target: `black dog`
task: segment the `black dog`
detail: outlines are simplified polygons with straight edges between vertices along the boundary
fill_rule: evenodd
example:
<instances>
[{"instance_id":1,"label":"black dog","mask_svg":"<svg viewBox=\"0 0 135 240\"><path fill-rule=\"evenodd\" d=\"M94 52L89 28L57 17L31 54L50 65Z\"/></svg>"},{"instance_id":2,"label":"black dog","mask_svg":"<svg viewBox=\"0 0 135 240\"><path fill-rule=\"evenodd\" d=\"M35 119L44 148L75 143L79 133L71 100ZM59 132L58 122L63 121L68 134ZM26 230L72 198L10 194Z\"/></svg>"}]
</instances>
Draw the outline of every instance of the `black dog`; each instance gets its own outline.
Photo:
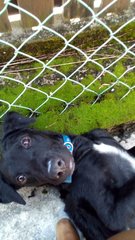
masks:
<instances>
[{"instance_id":1,"label":"black dog","mask_svg":"<svg viewBox=\"0 0 135 240\"><path fill-rule=\"evenodd\" d=\"M87 240L104 240L109 237L120 231L135 227L135 158L132 156L135 155L135 147L126 152L105 130L98 129L82 135L70 135L68 141L65 145L63 135L51 132L40 132L27 126L35 120L33 119L24 117L14 112L10 112L6 116L4 123L4 135L2 143L3 147L3 159L0 163L0 170L1 174L0 185L0 202L7 203L13 201L23 204L26 204L20 195L15 190L21 187L30 185L39 186L47 183L55 185L59 185L61 193L65 203L65 209L75 223L83 233ZM67 177L72 175L72 183L64 183ZM73 144L73 153L70 152L67 147L72 147Z\"/></svg>"}]
</instances>

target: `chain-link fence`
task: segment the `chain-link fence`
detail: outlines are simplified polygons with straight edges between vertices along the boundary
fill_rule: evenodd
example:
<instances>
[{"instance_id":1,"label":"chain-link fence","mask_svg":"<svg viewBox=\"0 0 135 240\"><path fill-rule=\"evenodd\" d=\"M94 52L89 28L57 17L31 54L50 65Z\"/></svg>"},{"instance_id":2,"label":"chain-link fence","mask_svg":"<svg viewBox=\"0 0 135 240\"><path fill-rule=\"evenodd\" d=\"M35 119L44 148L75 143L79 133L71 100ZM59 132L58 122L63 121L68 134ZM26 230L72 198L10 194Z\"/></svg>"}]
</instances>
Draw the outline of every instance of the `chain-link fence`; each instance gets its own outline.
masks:
<instances>
[{"instance_id":1,"label":"chain-link fence","mask_svg":"<svg viewBox=\"0 0 135 240\"><path fill-rule=\"evenodd\" d=\"M62 11L66 10L70 7L72 2L79 4L79 7L87 12L87 19L82 18L81 22L76 16L70 23L65 22L64 27L60 26L53 27L50 23L52 19L60 18L60 14L53 10L43 21L20 5L16 5L11 0L5 0L0 12L0 17L4 14L10 6L25 15L23 17L24 21L26 15L36 22L34 31L26 31L22 38L16 36L21 41L16 41L16 39L11 39L8 34L5 36L1 35L0 43L1 47L0 78L0 82L1 94L0 99L1 117L13 107L27 109L34 113L42 110L49 101L53 100L61 104L61 113L63 113L66 109L77 101L81 101L83 95L91 102L89 103L94 104L98 101L106 94L119 91L118 100L125 98L129 93L133 91L135 87L134 74L134 59L135 55L134 50L135 45L134 40L133 26L135 17L127 11L127 16L108 13L106 17L103 16L112 6L116 4L117 0L107 1L110 3L96 10L86 1L81 0L75 1L70 0L64 1L61 7ZM59 42L59 47L54 49L54 52L38 54L35 49L36 38L40 38L42 43L46 49L49 43L51 46L51 50L54 48L55 40ZM94 40L88 35L94 33ZM33 92L31 102L29 102L29 97ZM69 98L70 87L73 88ZM71 22L74 29L69 28ZM33 53L29 50L33 46ZM44 44L43 38L47 36ZM64 70L64 66L69 69ZM51 89L49 85L53 85Z\"/></svg>"}]
</instances>

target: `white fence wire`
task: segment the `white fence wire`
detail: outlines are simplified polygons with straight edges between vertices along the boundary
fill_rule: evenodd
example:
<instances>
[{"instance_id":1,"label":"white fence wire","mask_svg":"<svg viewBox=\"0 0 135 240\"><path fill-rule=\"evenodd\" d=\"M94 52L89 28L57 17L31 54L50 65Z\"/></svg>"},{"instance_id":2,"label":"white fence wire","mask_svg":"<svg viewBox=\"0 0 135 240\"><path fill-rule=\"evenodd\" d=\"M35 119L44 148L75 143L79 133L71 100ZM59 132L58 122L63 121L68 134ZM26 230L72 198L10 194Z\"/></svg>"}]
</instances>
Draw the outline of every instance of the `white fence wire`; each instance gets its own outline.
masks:
<instances>
[{"instance_id":1,"label":"white fence wire","mask_svg":"<svg viewBox=\"0 0 135 240\"><path fill-rule=\"evenodd\" d=\"M96 13L82 0L78 0L79 3L90 12L91 19L72 36L68 39L63 35L54 29L45 24L58 13L53 12L46 18L42 22L35 16L21 7L14 4L9 0L4 0L5 7L1 10L0 15L2 15L7 7L11 6L26 14L30 16L37 21L36 31L29 36L18 46L16 46L12 43L2 39L0 39L0 44L3 46L10 47L14 52L14 54L10 60L4 64L4 65L0 70L0 79L11 82L20 84L23 87L21 92L16 96L14 100L10 102L0 97L1 106L2 105L6 106L0 117L1 117L8 111L13 107L20 108L28 109L33 113L38 111L51 99L64 103L64 107L61 114L85 92L95 95L94 100L92 104L95 104L101 96L113 89L117 85L126 87L126 91L121 98L121 99L125 98L135 87L135 83L131 85L126 82L122 80L124 76L130 72L134 72L134 67L133 62L124 70L122 74L118 77L112 69L116 64L128 54L133 58L135 57L134 49L135 43L127 45L118 37L118 33L127 26L127 25L135 20L135 17L133 17L113 31L106 23L101 17L103 13L113 5L117 0L112 1L104 8L100 11ZM34 56L30 55L22 50L24 46L43 30L47 31L58 37L64 41L64 47L62 46L60 50L48 61L43 61ZM108 38L90 54L86 51L84 51L79 47L78 47L73 44L73 40L80 36L78 35L88 29L93 23L96 23L108 31ZM18 56L18 55L29 59L41 65L39 69L38 74L35 76L28 82L23 81L10 76L6 72L6 71ZM82 63L68 75L68 76L53 66L54 60L58 58L68 48L69 48L81 55L83 59ZM50 93L46 92L40 88L36 88L33 84L43 73L45 74L48 70L59 75L63 81L61 85L56 89ZM101 50L106 48L107 44L112 43L110 42L115 41L121 48L122 46L123 51L116 59L106 66L105 66L94 58ZM100 73L88 84L86 85L79 81L74 78L75 74L90 62L101 69ZM30 106L19 104L17 104L18 100L29 90L35 91L35 96L37 93L45 96L43 102L34 108ZM61 89L62 89L67 82L70 82L77 85L81 86L81 91L69 101L56 97L56 93ZM113 77L113 81L108 84L103 84L107 87L102 91L97 91L93 90L93 86L98 80L102 78L106 73L108 76ZM64 8L68 7L68 5L72 0L68 0L61 6Z\"/></svg>"}]
</instances>

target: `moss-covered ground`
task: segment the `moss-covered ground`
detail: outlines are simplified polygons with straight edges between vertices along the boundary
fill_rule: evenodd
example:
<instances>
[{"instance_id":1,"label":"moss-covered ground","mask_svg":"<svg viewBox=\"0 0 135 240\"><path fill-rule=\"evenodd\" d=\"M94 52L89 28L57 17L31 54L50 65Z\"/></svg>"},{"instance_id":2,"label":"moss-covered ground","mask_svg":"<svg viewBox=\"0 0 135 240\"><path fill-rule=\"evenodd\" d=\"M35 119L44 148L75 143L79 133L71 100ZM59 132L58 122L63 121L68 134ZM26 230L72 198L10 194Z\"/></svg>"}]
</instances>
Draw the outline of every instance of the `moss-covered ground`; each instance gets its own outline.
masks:
<instances>
[{"instance_id":1,"label":"moss-covered ground","mask_svg":"<svg viewBox=\"0 0 135 240\"><path fill-rule=\"evenodd\" d=\"M124 51L123 47L113 40L98 52L93 59L98 63L95 64L90 61L85 64L80 70L71 77L71 81L67 80L63 77L63 73L68 78L85 60L84 56L77 52L70 49L65 50L61 55L47 65L55 70L46 69L30 86L35 89L29 89L19 98L15 104L28 107L34 110L41 104L46 101L46 103L37 111L39 112L35 126L40 129L48 129L63 132L81 133L97 127L108 128L124 123L135 120L135 92L133 86L135 86L135 73L132 71L127 72L119 81L119 78L126 70L134 65L134 60L132 55L128 53L120 60L113 65L108 69L115 75L111 75L106 72L100 77L102 69L98 64L100 64L106 68L111 63L116 60ZM42 71L42 64L35 62L24 62L25 63L12 66L5 71L5 76L11 78L19 79L20 83L3 78L1 78L0 93L0 99L7 101L11 104L24 89L24 85L20 82L27 84ZM107 39L108 35L107 31L102 29L97 28L92 31L87 31L81 34L72 44L80 48L89 55ZM33 56L39 56L46 53L46 56L42 60L45 64L57 52L59 48L63 46L62 40L54 38L50 41L40 42L27 45L23 50ZM134 24L131 23L119 32L119 39L121 40L128 46L133 45L134 33ZM69 102L76 98L63 114L60 114L66 105L61 101L55 100L55 98ZM20 108L16 108L14 107L11 109L29 115L30 111ZM7 109L7 105L1 102L0 109L0 115ZM7 61L13 53L8 50L5 61ZM130 90L128 95L124 99L120 99ZM48 96L53 96L53 99L48 100ZM98 78L94 83L93 81L97 76ZM64 86L58 90L57 90L62 85ZM83 90L84 86L87 90ZM34 90L38 88L38 92ZM39 92L41 90L44 94ZM52 95L53 91L56 93Z\"/></svg>"}]
</instances>

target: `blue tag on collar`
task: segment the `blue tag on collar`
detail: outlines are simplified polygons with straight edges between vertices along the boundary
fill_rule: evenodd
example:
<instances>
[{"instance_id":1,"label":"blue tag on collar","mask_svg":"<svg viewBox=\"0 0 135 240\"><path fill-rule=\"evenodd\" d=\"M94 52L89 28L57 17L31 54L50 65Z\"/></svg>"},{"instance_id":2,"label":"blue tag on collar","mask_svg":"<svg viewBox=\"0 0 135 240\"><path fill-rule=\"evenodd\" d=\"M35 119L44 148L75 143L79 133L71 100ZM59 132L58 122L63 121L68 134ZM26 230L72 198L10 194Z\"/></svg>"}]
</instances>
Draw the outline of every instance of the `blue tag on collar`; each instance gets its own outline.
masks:
<instances>
[{"instance_id":1,"label":"blue tag on collar","mask_svg":"<svg viewBox=\"0 0 135 240\"><path fill-rule=\"evenodd\" d=\"M72 176L70 175L65 179L64 183L72 183Z\"/></svg>"},{"instance_id":2,"label":"blue tag on collar","mask_svg":"<svg viewBox=\"0 0 135 240\"><path fill-rule=\"evenodd\" d=\"M73 143L72 145L71 140L67 135L63 135L63 140L64 144L70 152L71 154L73 151ZM65 179L64 183L72 183L72 176L71 175L69 176Z\"/></svg>"}]
</instances>

